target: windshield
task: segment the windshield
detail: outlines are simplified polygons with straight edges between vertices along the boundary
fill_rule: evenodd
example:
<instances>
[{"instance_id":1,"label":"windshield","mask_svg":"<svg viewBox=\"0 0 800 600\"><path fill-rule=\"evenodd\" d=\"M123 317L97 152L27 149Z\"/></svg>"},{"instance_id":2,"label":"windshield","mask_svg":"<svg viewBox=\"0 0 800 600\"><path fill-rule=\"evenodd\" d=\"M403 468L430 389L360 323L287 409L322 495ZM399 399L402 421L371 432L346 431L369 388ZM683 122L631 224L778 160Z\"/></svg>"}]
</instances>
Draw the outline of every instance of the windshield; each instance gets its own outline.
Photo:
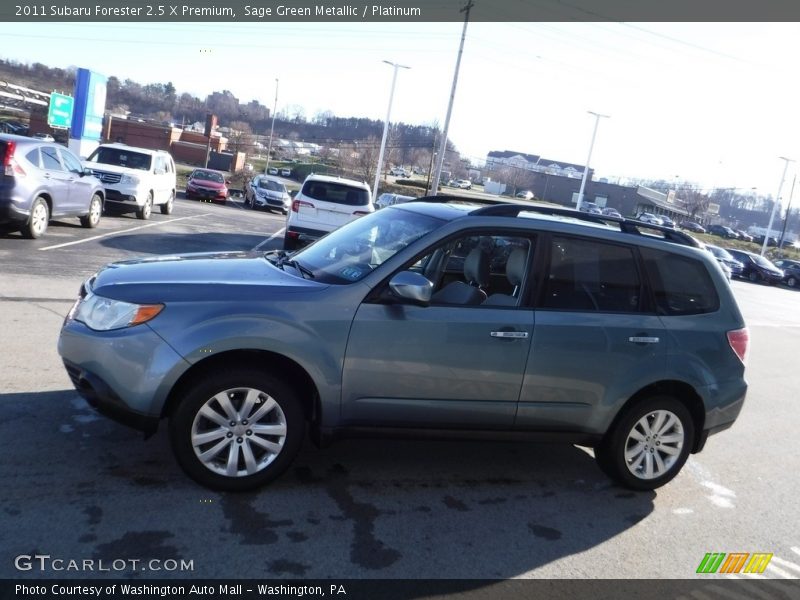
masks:
<instances>
[{"instance_id":1,"label":"windshield","mask_svg":"<svg viewBox=\"0 0 800 600\"><path fill-rule=\"evenodd\" d=\"M764 268L772 269L776 269L775 265L773 264L767 259L759 255L752 255L753 261L758 265Z\"/></svg>"},{"instance_id":2,"label":"windshield","mask_svg":"<svg viewBox=\"0 0 800 600\"><path fill-rule=\"evenodd\" d=\"M733 256L729 252L724 249L715 246L707 245L707 247L712 253L716 258L724 259L729 260L735 260Z\"/></svg>"},{"instance_id":3,"label":"windshield","mask_svg":"<svg viewBox=\"0 0 800 600\"><path fill-rule=\"evenodd\" d=\"M149 171L151 166L151 155L129 151L125 149L113 148L106 148L100 147L87 160L91 162L119 166L138 170Z\"/></svg>"},{"instance_id":4,"label":"windshield","mask_svg":"<svg viewBox=\"0 0 800 600\"><path fill-rule=\"evenodd\" d=\"M223 183L224 181L222 175L218 173L210 171L195 171L192 176L192 179L204 180L219 183Z\"/></svg>"},{"instance_id":5,"label":"windshield","mask_svg":"<svg viewBox=\"0 0 800 600\"><path fill-rule=\"evenodd\" d=\"M270 180L260 180L258 183L258 188L264 190L277 192L286 193L286 189L284 185L278 182Z\"/></svg>"},{"instance_id":6,"label":"windshield","mask_svg":"<svg viewBox=\"0 0 800 600\"><path fill-rule=\"evenodd\" d=\"M360 218L331 233L305 249L292 256L295 261L311 271L316 279L327 283L344 284L361 280L374 269L420 238L442 225L442 221L432 217L402 210L388 208Z\"/></svg>"}]
</instances>

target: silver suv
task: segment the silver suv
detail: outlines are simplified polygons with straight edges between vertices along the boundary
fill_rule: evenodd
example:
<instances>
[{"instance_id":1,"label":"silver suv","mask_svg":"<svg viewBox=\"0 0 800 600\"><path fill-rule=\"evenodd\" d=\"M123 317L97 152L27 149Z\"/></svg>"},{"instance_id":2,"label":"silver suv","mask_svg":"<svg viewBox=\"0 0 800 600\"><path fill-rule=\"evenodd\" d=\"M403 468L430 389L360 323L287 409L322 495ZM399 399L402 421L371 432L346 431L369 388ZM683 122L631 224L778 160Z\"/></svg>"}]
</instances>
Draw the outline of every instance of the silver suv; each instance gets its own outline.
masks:
<instances>
[{"instance_id":1,"label":"silver suv","mask_svg":"<svg viewBox=\"0 0 800 600\"><path fill-rule=\"evenodd\" d=\"M139 148L115 143L99 145L90 155L84 163L104 184L107 197L107 207L119 212L135 212L139 219L149 219L153 207L158 205L163 215L172 213L176 190L176 168L171 155L167 151Z\"/></svg>"},{"instance_id":2,"label":"silver suv","mask_svg":"<svg viewBox=\"0 0 800 600\"><path fill-rule=\"evenodd\" d=\"M715 259L672 229L564 209L506 204L488 206L432 198L392 206L355 220L299 252L200 254L125 261L104 269L85 282L60 334L59 351L76 388L101 412L151 434L167 418L173 450L183 470L202 485L221 490L250 490L275 478L291 464L307 431L321 444L346 435L425 436L556 440L593 447L599 466L618 483L637 490L652 490L675 478L691 452L700 452L708 436L731 426L742 408L747 387L744 377L748 332L729 286Z\"/></svg>"},{"instance_id":3,"label":"silver suv","mask_svg":"<svg viewBox=\"0 0 800 600\"><path fill-rule=\"evenodd\" d=\"M78 217L84 227L92 228L97 226L101 218L105 194L101 184L88 169L83 168L79 159L66 148L58 144L38 139L8 134L0 134L0 217L0 224L11 224L18 228L26 238L39 238L45 233L51 218Z\"/></svg>"}]
</instances>

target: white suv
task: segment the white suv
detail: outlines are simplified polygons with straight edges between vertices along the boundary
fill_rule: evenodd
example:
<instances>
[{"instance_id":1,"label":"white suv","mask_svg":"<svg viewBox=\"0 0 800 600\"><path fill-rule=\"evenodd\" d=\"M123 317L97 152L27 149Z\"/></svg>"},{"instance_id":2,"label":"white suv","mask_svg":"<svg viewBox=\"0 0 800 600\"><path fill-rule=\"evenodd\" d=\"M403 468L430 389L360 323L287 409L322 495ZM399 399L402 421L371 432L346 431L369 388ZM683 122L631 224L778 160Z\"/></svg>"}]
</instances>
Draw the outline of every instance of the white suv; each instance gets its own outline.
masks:
<instances>
[{"instance_id":1,"label":"white suv","mask_svg":"<svg viewBox=\"0 0 800 600\"><path fill-rule=\"evenodd\" d=\"M135 212L140 219L148 219L154 205L159 205L162 214L172 214L176 188L176 168L171 155L166 151L141 148L114 143L100 145L95 149L84 163L103 184L106 191L106 207L119 212Z\"/></svg>"},{"instance_id":2,"label":"white suv","mask_svg":"<svg viewBox=\"0 0 800 600\"><path fill-rule=\"evenodd\" d=\"M284 245L284 250L296 250L302 242L312 241L361 216L375 211L371 196L371 191L366 183L338 177L310 174L305 180L301 189L296 195L287 217Z\"/></svg>"}]
</instances>

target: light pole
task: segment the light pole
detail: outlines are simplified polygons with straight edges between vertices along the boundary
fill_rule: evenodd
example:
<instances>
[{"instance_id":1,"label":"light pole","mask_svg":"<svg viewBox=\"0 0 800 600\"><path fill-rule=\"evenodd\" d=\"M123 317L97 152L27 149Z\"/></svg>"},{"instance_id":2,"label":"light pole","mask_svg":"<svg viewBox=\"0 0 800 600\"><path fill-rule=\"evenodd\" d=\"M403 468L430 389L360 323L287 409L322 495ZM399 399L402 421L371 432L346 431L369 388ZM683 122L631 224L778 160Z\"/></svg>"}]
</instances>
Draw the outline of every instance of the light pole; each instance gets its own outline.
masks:
<instances>
[{"instance_id":1,"label":"light pole","mask_svg":"<svg viewBox=\"0 0 800 600\"><path fill-rule=\"evenodd\" d=\"M760 254L761 256L765 255L769 240L775 215L780 199L781 193L789 163L795 160L784 157L779 157L780 159L785 161L785 163L778 190L773 207L762 247Z\"/></svg>"},{"instance_id":2,"label":"light pole","mask_svg":"<svg viewBox=\"0 0 800 600\"><path fill-rule=\"evenodd\" d=\"M389 121L390 117L396 81L398 70L399 68L410 69L410 67L384 60L383 62L393 67L393 74L387 114L384 126L376 171L375 181L373 191L373 201L377 196L378 187L382 169L383 159L388 132Z\"/></svg>"},{"instance_id":3,"label":"light pole","mask_svg":"<svg viewBox=\"0 0 800 600\"><path fill-rule=\"evenodd\" d=\"M279 80L280 79L276 78L276 87L274 104L272 114L272 120L269 141L268 146L267 159L264 172L266 174L268 174L273 137L274 127L276 115L275 113L277 105L278 95L278 90Z\"/></svg>"},{"instance_id":4,"label":"light pole","mask_svg":"<svg viewBox=\"0 0 800 600\"><path fill-rule=\"evenodd\" d=\"M589 151L580 187L577 201L576 210L580 210L582 203L585 186L594 143L600 118L609 118L609 115L604 115L590 111L586 112L595 116L595 123L589 149Z\"/></svg>"},{"instance_id":5,"label":"light pole","mask_svg":"<svg viewBox=\"0 0 800 600\"><path fill-rule=\"evenodd\" d=\"M441 177L441 173L446 154L449 125L451 116L457 84L463 50L470 11L474 5L472 0L468 0L467 4L458 12L465 12L465 17L455 69L449 102L444 125L435 172L429 193L434 196L438 194L438 188Z\"/></svg>"}]
</instances>

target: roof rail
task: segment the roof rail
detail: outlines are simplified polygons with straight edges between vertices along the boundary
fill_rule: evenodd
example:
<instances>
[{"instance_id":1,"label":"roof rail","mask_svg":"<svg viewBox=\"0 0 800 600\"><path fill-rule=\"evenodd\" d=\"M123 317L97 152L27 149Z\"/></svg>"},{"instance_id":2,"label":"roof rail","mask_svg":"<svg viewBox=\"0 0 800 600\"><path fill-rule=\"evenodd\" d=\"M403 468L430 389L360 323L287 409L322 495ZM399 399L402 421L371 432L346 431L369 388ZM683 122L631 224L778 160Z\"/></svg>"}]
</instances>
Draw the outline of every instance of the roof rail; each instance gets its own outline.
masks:
<instances>
[{"instance_id":1,"label":"roof rail","mask_svg":"<svg viewBox=\"0 0 800 600\"><path fill-rule=\"evenodd\" d=\"M445 203L451 201L459 201L487 205L468 213L472 216L497 216L516 217L522 212L534 213L552 216L563 216L591 223L608 225L613 224L617 225L622 233L633 235L648 235L647 231L658 232L663 240L682 245L697 247L702 247L701 243L689 234L672 228L619 217L609 216L583 212L570 208L508 201L449 195L419 197L417 201Z\"/></svg>"}]
</instances>

